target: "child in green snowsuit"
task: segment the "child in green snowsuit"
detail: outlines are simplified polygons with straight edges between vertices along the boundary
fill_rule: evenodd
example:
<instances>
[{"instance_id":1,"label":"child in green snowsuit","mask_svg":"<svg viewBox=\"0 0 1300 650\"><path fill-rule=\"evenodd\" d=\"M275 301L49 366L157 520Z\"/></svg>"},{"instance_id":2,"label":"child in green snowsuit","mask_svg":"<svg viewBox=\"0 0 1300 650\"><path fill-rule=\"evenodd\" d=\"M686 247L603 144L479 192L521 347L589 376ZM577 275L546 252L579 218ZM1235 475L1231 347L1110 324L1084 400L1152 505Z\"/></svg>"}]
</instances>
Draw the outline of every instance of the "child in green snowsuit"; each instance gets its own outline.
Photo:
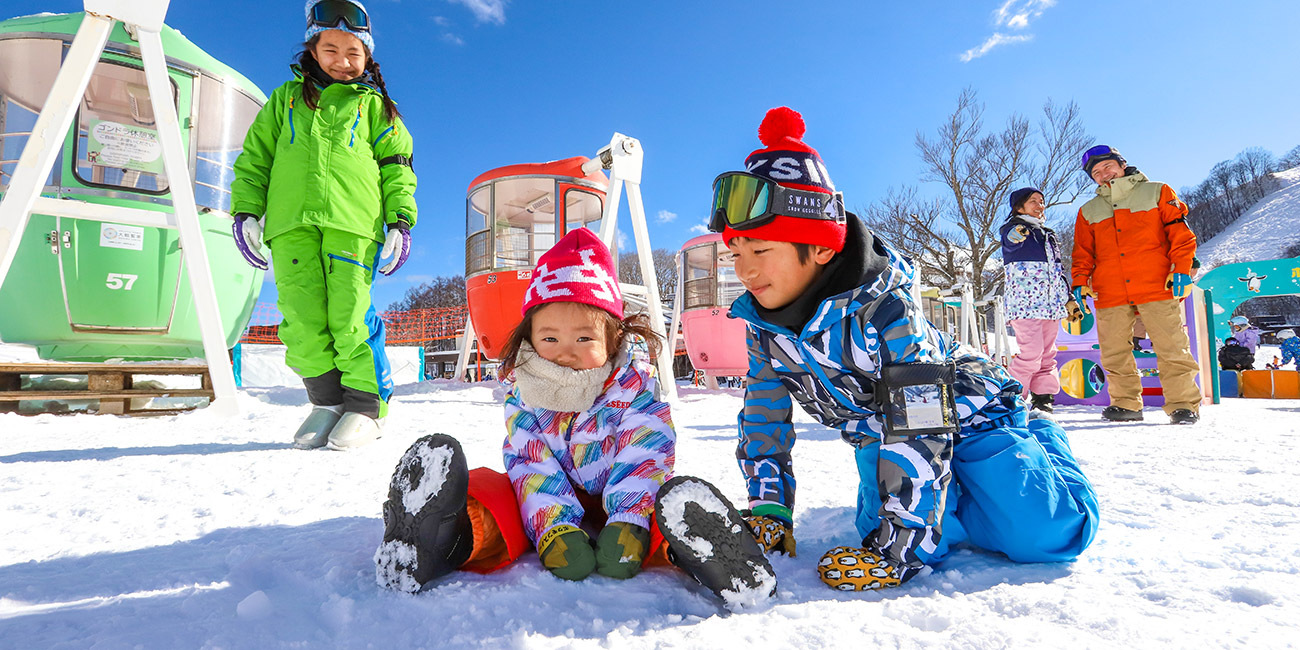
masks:
<instances>
[{"instance_id":1,"label":"child in green snowsuit","mask_svg":"<svg viewBox=\"0 0 1300 650\"><path fill-rule=\"evenodd\" d=\"M384 328L371 303L370 288L376 269L388 276L405 262L410 248L410 228L416 223L415 176L411 166L412 139L386 90L373 50L369 18L360 2L353 0L307 0L307 40L292 69L295 77L274 91L251 125L236 163L231 202L236 244L251 266L268 267L260 252L263 238L271 250L282 320L278 332L287 349L286 362L303 380L313 409L294 436L298 448L350 448L377 438L392 389L389 363L384 351Z\"/></svg>"}]
</instances>

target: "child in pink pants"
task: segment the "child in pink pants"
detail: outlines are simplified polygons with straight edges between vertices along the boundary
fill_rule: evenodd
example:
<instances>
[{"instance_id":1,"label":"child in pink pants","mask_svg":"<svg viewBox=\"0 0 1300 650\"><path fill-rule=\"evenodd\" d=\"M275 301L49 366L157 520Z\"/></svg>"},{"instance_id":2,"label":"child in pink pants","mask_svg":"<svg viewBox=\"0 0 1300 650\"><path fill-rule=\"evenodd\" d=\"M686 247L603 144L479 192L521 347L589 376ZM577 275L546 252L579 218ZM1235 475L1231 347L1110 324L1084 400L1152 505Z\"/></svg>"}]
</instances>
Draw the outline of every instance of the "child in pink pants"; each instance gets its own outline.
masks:
<instances>
[{"instance_id":1,"label":"child in pink pants","mask_svg":"<svg viewBox=\"0 0 1300 650\"><path fill-rule=\"evenodd\" d=\"M1061 389L1056 364L1056 341L1061 319L1067 315L1065 306L1069 298L1069 286L1062 269L1059 242L1055 232L1044 223L1045 204L1043 194L1035 188L1027 187L1012 191L1010 202L1012 211L1000 229L1005 275L1005 297L1007 317L1014 331L1019 350L1007 366L1010 374L1021 383L1033 409L1051 413L1053 409L1054 395Z\"/></svg>"}]
</instances>

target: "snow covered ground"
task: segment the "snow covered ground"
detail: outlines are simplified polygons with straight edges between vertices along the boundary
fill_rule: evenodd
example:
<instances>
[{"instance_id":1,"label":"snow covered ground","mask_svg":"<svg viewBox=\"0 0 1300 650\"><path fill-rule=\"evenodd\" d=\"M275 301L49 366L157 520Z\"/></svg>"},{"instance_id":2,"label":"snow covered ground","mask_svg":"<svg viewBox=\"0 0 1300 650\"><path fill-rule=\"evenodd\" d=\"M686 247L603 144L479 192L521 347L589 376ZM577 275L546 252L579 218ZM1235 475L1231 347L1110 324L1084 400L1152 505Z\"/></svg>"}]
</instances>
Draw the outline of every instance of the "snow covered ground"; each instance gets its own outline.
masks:
<instances>
[{"instance_id":1,"label":"snow covered ground","mask_svg":"<svg viewBox=\"0 0 1300 650\"><path fill-rule=\"evenodd\" d=\"M1208 241L1199 244L1197 254L1207 269L1227 263L1278 259L1286 247L1300 240L1300 166L1274 174L1280 183L1279 189L1264 197L1226 229Z\"/></svg>"},{"instance_id":2,"label":"snow covered ground","mask_svg":"<svg viewBox=\"0 0 1300 650\"><path fill-rule=\"evenodd\" d=\"M850 447L799 413L795 465L800 483L796 528L801 554L773 560L780 582L778 599L762 610L732 615L673 568L653 569L625 583L595 576L582 583L566 583L547 574L533 554L495 575L455 574L416 596L379 590L371 558L383 532L380 508L392 467L408 444L426 433L447 432L462 440L471 464L501 469L502 414L499 387L436 382L400 385L384 438L355 452L293 451L288 439L308 407L301 388L253 388L240 391L241 417L224 421L207 412L139 419L89 415L0 416L0 648L721 648L1283 648L1300 637L1300 401L1231 400L1205 409L1199 426L1173 429L1152 409L1145 424L1103 424L1095 407L1066 407L1059 412L1082 464L1101 496L1103 523L1095 544L1073 564L1021 565L975 550L962 550L933 572L892 591L862 594L835 593L818 581L814 564L829 547L859 542L851 524L856 481ZM744 491L733 457L738 391L687 390L673 409L679 436L677 473L703 476L736 501Z\"/></svg>"}]
</instances>

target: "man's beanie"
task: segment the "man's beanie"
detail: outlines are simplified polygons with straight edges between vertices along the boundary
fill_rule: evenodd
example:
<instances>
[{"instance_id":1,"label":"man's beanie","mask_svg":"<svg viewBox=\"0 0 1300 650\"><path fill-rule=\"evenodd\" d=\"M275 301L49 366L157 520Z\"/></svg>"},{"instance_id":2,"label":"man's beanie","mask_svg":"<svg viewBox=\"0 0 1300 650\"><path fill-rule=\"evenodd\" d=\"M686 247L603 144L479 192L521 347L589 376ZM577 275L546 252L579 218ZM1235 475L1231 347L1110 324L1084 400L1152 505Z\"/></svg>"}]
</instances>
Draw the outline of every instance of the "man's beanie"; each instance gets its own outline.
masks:
<instances>
[{"instance_id":1,"label":"man's beanie","mask_svg":"<svg viewBox=\"0 0 1300 650\"><path fill-rule=\"evenodd\" d=\"M589 229L582 227L571 231L539 258L523 300L522 311L524 315L533 307L554 302L576 302L603 309L620 320L624 317L623 302L612 255L603 242Z\"/></svg>"},{"instance_id":2,"label":"man's beanie","mask_svg":"<svg viewBox=\"0 0 1300 650\"><path fill-rule=\"evenodd\" d=\"M1029 198L1034 194L1042 194L1042 192L1036 188L1030 187L1025 187L1013 191L1010 196L1010 207L1013 213L1018 213L1020 209Z\"/></svg>"},{"instance_id":3,"label":"man's beanie","mask_svg":"<svg viewBox=\"0 0 1300 650\"><path fill-rule=\"evenodd\" d=\"M308 23L304 38L304 42L310 41L313 37L322 32L333 29L348 33L358 38L368 49L372 57L375 50L374 40L370 32L355 31L349 28L346 22L342 21L331 27L316 25L311 23L312 8L323 0L305 0L305 12ZM350 3L357 6L364 12L366 11L364 5L359 0L345 0Z\"/></svg>"},{"instance_id":4,"label":"man's beanie","mask_svg":"<svg viewBox=\"0 0 1300 650\"><path fill-rule=\"evenodd\" d=\"M802 141L805 130L804 120L798 112L784 106L768 110L758 130L759 139L765 147L751 153L745 160L746 171L792 189L829 194L835 194L834 185L818 153ZM735 230L728 225L722 234L725 243L736 237L747 237L756 239L827 246L839 253L843 249L846 236L846 224L825 220L786 216L776 216L772 221L753 229Z\"/></svg>"},{"instance_id":5,"label":"man's beanie","mask_svg":"<svg viewBox=\"0 0 1300 650\"><path fill-rule=\"evenodd\" d=\"M1106 160L1114 160L1118 162L1121 168L1127 168L1127 162L1119 152L1113 147L1106 145L1099 145L1089 149L1083 154L1082 167L1084 172L1090 176L1093 168L1096 164Z\"/></svg>"}]
</instances>

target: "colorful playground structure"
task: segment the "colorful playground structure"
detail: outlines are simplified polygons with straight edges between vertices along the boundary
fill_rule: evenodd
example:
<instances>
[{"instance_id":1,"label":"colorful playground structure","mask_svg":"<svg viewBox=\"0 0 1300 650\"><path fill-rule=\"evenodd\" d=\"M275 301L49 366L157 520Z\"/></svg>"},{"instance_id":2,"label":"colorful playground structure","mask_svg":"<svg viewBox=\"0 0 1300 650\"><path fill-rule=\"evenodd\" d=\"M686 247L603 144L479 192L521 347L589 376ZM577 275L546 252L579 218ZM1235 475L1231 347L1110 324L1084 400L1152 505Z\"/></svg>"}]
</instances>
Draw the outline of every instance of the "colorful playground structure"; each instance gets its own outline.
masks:
<instances>
[{"instance_id":1,"label":"colorful playground structure","mask_svg":"<svg viewBox=\"0 0 1300 650\"><path fill-rule=\"evenodd\" d=\"M1106 387L1106 373L1100 362L1101 354L1097 340L1096 323L1089 299L1089 312L1081 323L1071 324L1064 320L1057 340L1058 350L1057 359L1062 389L1056 400L1057 405L1081 404L1094 405L1106 405L1110 403ZM1206 292L1196 287L1184 302L1184 313L1193 357L1201 366L1195 380L1202 392L1202 403L1211 403L1217 401L1215 394L1216 349L1209 343L1213 340L1206 317ZM1164 402L1155 353L1150 350L1148 344L1133 352L1138 370L1142 377L1142 400L1146 406L1162 406Z\"/></svg>"},{"instance_id":2,"label":"colorful playground structure","mask_svg":"<svg viewBox=\"0 0 1300 650\"><path fill-rule=\"evenodd\" d=\"M1228 322L1242 303L1257 297L1300 295L1300 258L1285 258L1228 264L1214 268L1197 281L1197 285L1206 291L1210 305L1208 316L1215 334L1212 348L1217 358L1217 351L1232 333ZM1217 374L1216 397L1220 394L1229 397L1300 398L1300 374L1292 370L1247 370L1243 371L1222 371Z\"/></svg>"}]
</instances>

